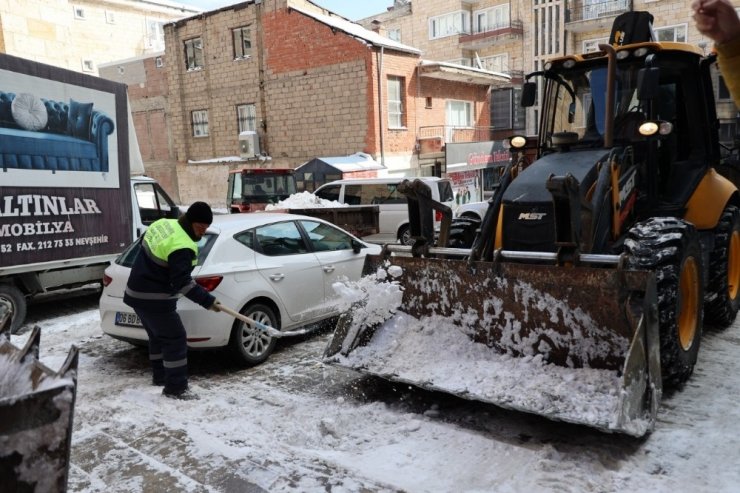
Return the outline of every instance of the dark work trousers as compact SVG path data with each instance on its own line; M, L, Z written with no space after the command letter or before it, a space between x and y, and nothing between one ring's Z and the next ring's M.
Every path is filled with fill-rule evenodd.
M136 308L135 312L140 318L149 338L149 356L153 373L153 383L158 384L164 383L165 391L169 393L182 391L188 387L187 358L187 345L186 332L179 315L176 311L166 312L155 312L147 311Z

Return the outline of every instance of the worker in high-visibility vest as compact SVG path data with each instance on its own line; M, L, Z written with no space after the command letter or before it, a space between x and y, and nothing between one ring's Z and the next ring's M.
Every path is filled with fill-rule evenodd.
M220 312L219 301L191 278L191 273L197 262L198 249L197 242L205 233L213 218L211 207L203 202L194 202L180 219L159 219L149 226L141 241L141 247L130 273L123 301L133 308L143 324L149 339L149 356L153 373L153 384L164 386L163 395L173 398L188 400L199 398L188 387L186 332L176 308L178 297L184 296L207 309Z

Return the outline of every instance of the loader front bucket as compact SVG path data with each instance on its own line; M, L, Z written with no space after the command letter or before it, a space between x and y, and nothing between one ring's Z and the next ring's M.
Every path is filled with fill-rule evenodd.
M606 431L642 436L653 428L661 393L656 291L654 274L601 265L556 266L517 261L472 262L459 260L373 255L366 258L363 290L351 309L342 316L324 355L325 362L365 373L519 411L535 413L556 420L588 425ZM388 291L403 291L395 311L388 301ZM369 289L367 278L374 283Z

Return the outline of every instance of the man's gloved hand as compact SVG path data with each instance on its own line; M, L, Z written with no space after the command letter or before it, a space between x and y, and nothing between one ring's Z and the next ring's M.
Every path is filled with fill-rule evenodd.
M217 300L214 301L214 302L209 308L210 311L219 312L221 311L221 303Z

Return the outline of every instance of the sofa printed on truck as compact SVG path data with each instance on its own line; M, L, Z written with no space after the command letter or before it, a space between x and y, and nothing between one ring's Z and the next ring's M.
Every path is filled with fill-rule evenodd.
M114 122L107 114L94 108L94 103L77 101L71 97L68 101L56 101L42 98L35 94L25 93L0 92L0 166L5 173L8 169L109 172L108 139L114 130Z

